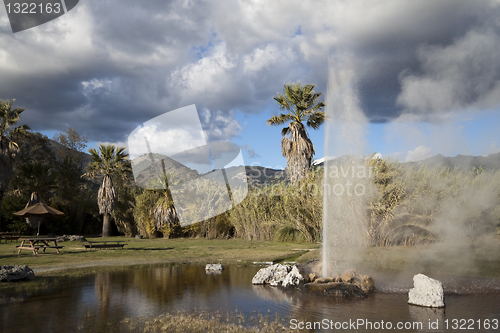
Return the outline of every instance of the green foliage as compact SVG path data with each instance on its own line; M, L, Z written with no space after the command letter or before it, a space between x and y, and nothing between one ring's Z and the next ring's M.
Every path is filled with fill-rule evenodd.
M154 217L153 209L155 205L161 196L157 191L151 190L144 190L143 192L135 197L135 208L133 213L136 224L136 227L139 234L145 237L151 238L155 236L156 226L156 221Z
M134 210L136 206L135 201L136 196L138 196L140 192L138 188L134 185L133 180L130 175L127 179L117 178L115 185L119 199L117 202L116 209L111 213L119 232L127 236L135 236L137 233L137 226L134 217Z
M37 132L19 131L12 134L12 138L17 142L19 148L15 161L13 177L5 197L7 201L11 199L16 202L16 206L12 208L14 212L24 208L30 197L31 193L38 192L43 202L65 213L63 217L44 219L41 228L41 233L66 234L98 233L97 214L96 184L81 177L83 170L83 154L73 155L72 146L83 146L85 141L75 142L78 133L73 132L73 142L70 146L60 145L56 146L45 136ZM27 225L25 219L9 220L9 222L16 221L16 226L11 226L17 230L24 229ZM58 136L64 137L65 133Z
M72 128L68 128L66 132L55 135L54 140L60 145L55 145L54 152L55 160L52 164L56 180L57 187L51 199L51 203L54 207L58 206L65 214L58 222L58 226L64 226L67 234L75 233L80 234L85 233L98 234L100 227L97 202L97 191L98 187L97 183L82 177L84 170L85 156L84 152L87 140Z
M26 109L24 108L12 108L14 100L6 101L0 100L0 230L3 230L2 216L1 211L4 194L10 182L12 175L14 159L19 150L19 144L12 138L14 134L24 132L30 128L28 126L24 125L13 128L13 127L18 121L22 112Z
M2 203L3 207L2 212L3 217L2 219L5 223L6 229L17 234L24 235L31 235L32 231L31 227L27 224L24 218L13 216L13 213L21 209L19 208L24 206L29 199L28 195L23 196L21 195L10 195L5 197Z
M70 157L77 162L81 162L81 155L85 150L87 142L87 139L76 131L76 130L71 127L67 129L66 133L59 133L54 136L53 140L57 142L62 146L57 148L57 154L64 158Z
M231 221L234 226L236 237L251 240L278 240L282 241L295 240L303 240L311 242L319 241L322 227L322 215L323 193L322 187L323 177L323 170L321 169L311 170L306 174L305 179L293 185L280 183L270 186L265 186L251 190L246 198L230 212Z

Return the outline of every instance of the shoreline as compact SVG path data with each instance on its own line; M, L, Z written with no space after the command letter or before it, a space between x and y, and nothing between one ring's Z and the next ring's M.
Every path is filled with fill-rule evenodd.
M85 275L103 270L123 269L128 267L150 265L168 265L172 264L187 265L192 264L201 265L212 263L251 265L255 262L287 262L294 261L302 263L321 257L321 245L309 243L291 243L248 241L239 239L161 239L138 239L126 237L110 237L109 240L122 240L128 244L122 249L85 250L84 246L85 242L60 242L64 247L59 255L49 249L45 254L34 255L27 250L18 255L15 246L21 243L0 243L0 265L27 265L40 277L51 280ZM468 261L464 261L464 253L442 251L441 257L428 260L426 253L435 251L429 246L399 246L366 248L365 254L360 273L372 275L376 279L384 276L414 273L446 274L451 275L500 279L500 242L497 241L486 246L475 248L473 252L467 254ZM36 283L36 280L11 284L1 283L0 289L17 289L22 284ZM89 238L88 240L107 240L100 238Z

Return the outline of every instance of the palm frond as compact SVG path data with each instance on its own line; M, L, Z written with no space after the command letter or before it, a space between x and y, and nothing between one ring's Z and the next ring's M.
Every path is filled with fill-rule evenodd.
M324 123L326 116L325 112L320 111L316 111L315 113L310 114L306 122L307 126L314 128L312 129L317 129Z
M270 125L280 125L292 120L293 120L293 116L289 113L287 114L281 114L278 116L272 116L271 118L267 120L267 124Z

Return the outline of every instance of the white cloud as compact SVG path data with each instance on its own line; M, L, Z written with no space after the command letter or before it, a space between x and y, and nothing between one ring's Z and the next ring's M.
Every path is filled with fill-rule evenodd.
M245 73L254 74L263 70L272 70L276 66L281 66L292 63L297 60L295 53L289 48L278 48L277 45L268 45L264 48L259 48L255 49L252 53L243 57L243 70Z
M230 60L226 51L225 42L216 46L212 54L199 60L195 63L191 63L178 70L176 70L169 76L173 86L178 86L178 91L182 93L185 100L194 99L198 99L196 96L200 94L205 95L212 94L221 98L224 89L228 84L231 79L229 75L230 69L235 66L234 61Z
M208 141L223 141L229 138L235 137L239 135L242 129L240 123L235 119L233 113L224 113L220 111L212 111L205 108L201 114L202 126L204 130L208 137Z
M432 157L432 147L419 146L412 151L408 151L405 161L406 162L412 162L422 160L427 158Z
M147 121L141 126L135 129L128 137L128 151L132 159L149 152L170 156L206 145L205 137L195 106L190 106L171 111Z

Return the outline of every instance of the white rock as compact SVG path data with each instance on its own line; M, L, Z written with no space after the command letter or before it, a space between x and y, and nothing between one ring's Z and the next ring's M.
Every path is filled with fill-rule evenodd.
M445 307L444 300L444 292L442 284L440 281L430 278L422 274L418 274L413 277L414 288L410 289L408 295L408 303L421 306L438 308Z
M260 269L252 279L252 284L269 284L272 286L276 286L281 285L283 281L288 274L292 270L292 266L288 265L275 264L265 268Z
M296 265L294 265L292 269L287 275L283 281L282 284L283 287L295 286L300 284L301 283L305 281L304 277L301 273Z
M207 264L205 268L205 270L210 271L220 271L224 270L224 266L221 264Z

